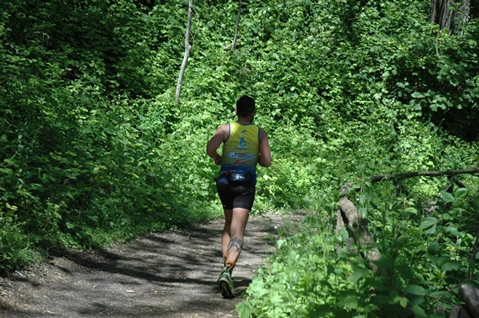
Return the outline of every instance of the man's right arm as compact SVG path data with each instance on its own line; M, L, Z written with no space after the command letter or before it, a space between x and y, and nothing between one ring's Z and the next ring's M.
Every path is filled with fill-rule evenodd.
M263 129L260 129L260 135L259 154L260 154L258 162L261 166L265 167L269 167L271 163L272 159L269 145L268 141L268 137L266 133Z
M225 129L227 129L228 125L221 125L215 132L213 136L209 141L207 144L206 150L208 155L214 160L216 165L221 165L222 161L222 157L217 153L217 149L218 149L225 139Z

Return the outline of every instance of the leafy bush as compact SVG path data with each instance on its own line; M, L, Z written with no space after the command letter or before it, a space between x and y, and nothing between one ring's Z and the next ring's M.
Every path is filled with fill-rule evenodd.
M236 306L241 317L287 317L292 315L299 317L407 317L413 315L417 317L445 317L441 312L450 310L451 304L462 302L458 287L465 282L478 285L479 279L477 275L478 263L475 257L471 258L470 250L475 238L462 227L458 213L463 213L469 208L476 209L477 187L471 189L459 188L452 194L445 192L432 210L430 206L421 208L421 204L412 197L393 197L388 193L393 188L383 186L376 190L367 187L361 192L351 198L372 222L370 226L381 254L380 260L375 262L376 274L371 270L367 260L357 254L347 252L344 245L348 235L344 230L335 236L331 235L333 230L334 203L324 206L328 208L307 216L305 223L294 236L281 238L277 243L277 250L266 265L259 270L246 292L246 301ZM366 254L368 246L354 246L357 251Z

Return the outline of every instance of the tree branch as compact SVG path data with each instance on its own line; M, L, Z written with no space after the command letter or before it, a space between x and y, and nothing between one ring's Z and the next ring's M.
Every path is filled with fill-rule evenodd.
M403 179L420 176L445 176L443 175L449 176L453 176L459 174L474 174L479 173L479 168L470 168L472 169L454 170L444 171L440 172L432 171L424 171L412 172L400 174L383 174L372 176L369 178L371 182L379 182L385 179L388 180L394 180L394 179L398 180Z

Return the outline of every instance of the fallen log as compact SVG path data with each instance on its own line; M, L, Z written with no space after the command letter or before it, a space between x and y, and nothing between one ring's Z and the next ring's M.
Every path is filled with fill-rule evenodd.
M367 223L362 214L349 199L347 196L351 183L347 183L342 188L340 193L341 197L338 203L339 210L338 211L337 226L336 230L337 234L346 224L348 231L355 240L357 242L362 246L366 247L366 251L365 255L366 259L370 261L370 266L375 273L378 267L372 262L380 259L380 251L375 247L370 249L366 246L375 243L366 225Z

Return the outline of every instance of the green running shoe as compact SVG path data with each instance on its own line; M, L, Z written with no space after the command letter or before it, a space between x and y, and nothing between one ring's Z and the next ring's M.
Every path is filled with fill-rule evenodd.
M221 271L217 279L216 283L219 284L221 278L226 271L226 266L223 266Z
M230 271L225 270L224 274L222 276L219 280L219 284L222 289L222 296L225 298L234 298L235 296L233 281L229 272Z

